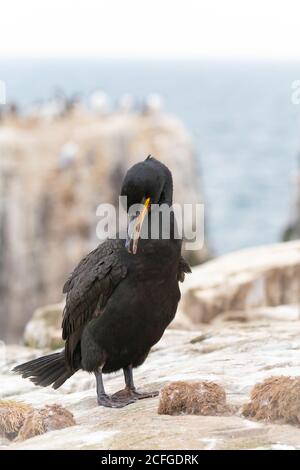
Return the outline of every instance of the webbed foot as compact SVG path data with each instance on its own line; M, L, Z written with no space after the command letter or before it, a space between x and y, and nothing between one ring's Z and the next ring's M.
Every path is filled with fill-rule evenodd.
M151 398L155 397L159 395L159 391L154 390L156 391L143 392L139 392L135 390L131 390L131 392L132 396L136 398L136 400L146 399L147 398Z
M117 399L124 400L128 399L132 402L139 400L148 398L152 398L158 396L159 392L157 391L143 392L139 392L134 389L125 388L115 393L112 397Z
M121 408L126 406L136 401L137 400L130 396L127 396L127 397L115 394L111 396L105 395L107 394L103 394L98 396L98 405L101 406L112 408Z

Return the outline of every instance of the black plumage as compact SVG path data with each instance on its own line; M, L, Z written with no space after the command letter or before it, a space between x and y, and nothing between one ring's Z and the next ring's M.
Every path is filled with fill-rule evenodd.
M63 316L62 329L62 336L65 341L65 349L61 352L30 361L15 368L24 377L29 377L36 385L59 387L79 369L96 373L98 402L105 406L120 407L139 399L154 396L156 392L139 394L135 389L132 376L132 368L139 366L145 361L152 346L159 341L168 325L174 317L180 297L178 282L184 280L184 273L190 272L190 267L181 255L181 240L174 237L175 223L174 217L171 213L171 238L165 239L161 236L157 239L139 239L135 247L131 232L127 241L120 239L108 239L82 259L65 284L63 290L66 295L66 303ZM142 215L138 214L134 229L140 237L144 216L150 220L153 204L172 206L173 185L171 173L167 167L155 159L148 157L145 161L135 165L128 171L123 183L121 194L127 196L129 206L142 203L145 208ZM102 373L109 373L123 368L126 388L110 397L105 394L102 379Z

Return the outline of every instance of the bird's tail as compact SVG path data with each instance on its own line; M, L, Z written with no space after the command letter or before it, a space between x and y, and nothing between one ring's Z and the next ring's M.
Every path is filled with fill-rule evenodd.
M13 371L21 374L23 378L29 378L34 384L46 387L52 384L53 388L56 389L60 387L63 383L73 375L75 371L68 370L65 363L64 351L41 357L22 364L15 367Z

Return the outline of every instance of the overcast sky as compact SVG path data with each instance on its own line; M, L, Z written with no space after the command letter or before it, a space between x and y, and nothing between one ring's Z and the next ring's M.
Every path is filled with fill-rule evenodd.
M86 56L109 57L144 57L248 59L300 59L300 0L98 0L0 0L0 56L66 56L79 57Z

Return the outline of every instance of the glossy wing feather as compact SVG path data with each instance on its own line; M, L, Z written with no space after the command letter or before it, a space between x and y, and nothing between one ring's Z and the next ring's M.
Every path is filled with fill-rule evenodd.
M62 336L66 343L65 347L66 353L66 359L71 368L75 367L74 360L74 356L76 348L80 340L83 328L94 316L101 313L113 291L120 281L126 277L127 269L120 259L121 242L118 240L107 240L90 253L80 262L64 285L63 292L67 294L62 323Z

